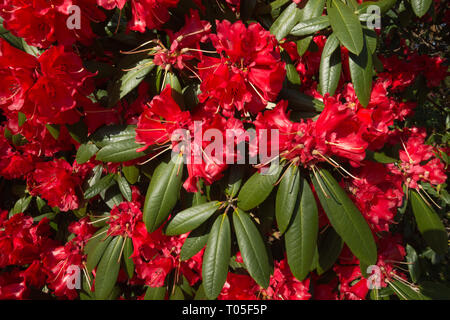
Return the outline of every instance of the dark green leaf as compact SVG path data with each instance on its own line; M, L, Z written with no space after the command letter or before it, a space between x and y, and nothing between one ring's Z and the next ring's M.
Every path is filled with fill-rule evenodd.
M127 71L123 71L120 77L115 82L109 91L108 104L109 107L114 107L119 100L121 99L135 88L143 81L145 77L154 67L152 59L143 59L134 66Z
M148 152L137 152L136 150L142 147L142 145L136 143L134 138L127 140L122 140L108 145L104 147L97 152L96 160L107 162L111 162L115 163L120 162L124 162L134 160L144 156L148 154Z
M124 239L120 236L115 236L111 241L105 251L99 262L98 267L96 271L95 284L95 293L96 299L103 300L107 299L110 295L113 290L116 283L119 272L120 266L119 260L122 247Z
M294 210L298 196L298 194L300 187L300 173L298 167L295 165L290 165L286 170L280 183L278 189L276 197L275 207L276 219L279 231L284 234L290 222L292 214Z
M80 146L77 151L76 158L77 163L79 164L83 164L90 160L93 155L99 150L96 145L89 142L88 143L82 144Z
M144 300L164 300L166 295L167 289L164 285L163 287L148 287L146 293L144 297Z
M216 201L212 201L207 203L196 206L182 211L176 214L174 218L170 222L167 227L165 233L170 236L183 234L193 230L200 226L204 222L215 213L221 204L221 202Z
M420 263L418 259L418 256L414 248L408 244L407 244L406 248L407 256L406 254L406 259L408 263L408 268L411 278L412 281L416 283L419 280L421 272Z
M321 94L330 93L328 94L333 95L338 85L340 79L342 67L341 58L341 53L339 43L339 41L336 36L333 34L328 37L328 38L323 50L321 58L319 73L320 86Z
M264 288L269 287L270 271L270 264L263 238L255 225L249 215L238 208L233 214L233 223L240 251L245 265L250 275L258 284Z
M328 16L320 16L308 20L302 21L293 27L293 28L290 32L291 35L296 36L304 36L313 34L316 32L326 28L330 26L330 22Z
M100 148L104 147L110 144L125 140L135 139L136 135L135 129L136 127L131 125L127 126L128 125L109 125L107 126L103 126L96 131L95 133L90 136L90 139Z
M228 179L228 184L226 189L225 192L229 197L234 198L237 194L241 186L244 172L243 167L239 166L235 166L230 169L230 171Z
M340 0L331 0L332 6L328 6L327 9L328 14L332 28L337 37L344 46L351 52L357 55L359 55L363 48L364 42L362 28L359 20L350 7L349 7Z
M207 242L209 235L211 224L207 221L199 227L190 233L186 239L181 249L180 256L181 261L185 261L189 259L199 252L200 250L204 248Z
M267 174L261 174L258 172L254 173L245 183L239 193L238 198L238 206L242 209L246 211L250 210L254 208L260 204L268 197L272 190L280 174L282 167L276 164L275 163Z
M129 183L133 185L134 184L138 181L139 175L139 169L135 166L124 166L122 169L122 171L125 177Z
M301 11L295 3L291 3L280 15L271 26L270 31L275 37L279 40L283 39L286 35L288 35L291 30L300 19L301 17Z
M89 273L97 266L105 251L112 239L112 237L106 235L107 227L104 227L93 235L93 236L89 241L85 248L85 252L87 255L87 259L86 266Z
M301 189L298 198L298 203L291 223L285 234L285 244L288 263L293 274L298 280L303 281L310 271L316 249L318 232L318 210L314 196L308 182L302 178L301 181Z
M424 201L417 191L413 190L410 190L410 199L417 226L420 232L429 246L437 253L444 254L448 251L448 240L447 233L443 224L438 215L432 207Z
M359 55L356 55L350 52L349 53L349 66L351 77L355 92L357 96L360 103L365 107L367 106L370 100L372 85L373 70L372 55L369 51L366 43L364 43L363 48Z
M119 175L115 176L117 177L117 182L120 190L123 196L127 201L131 202L132 200L132 192L131 188L128 183L126 179L126 178L119 174Z
M319 238L318 247L318 255L319 255L317 263L317 273L320 275L324 273L330 269L334 265L340 254L342 250L344 244L341 238L332 227L328 227Z
M148 188L143 211L143 219L149 232L155 231L167 218L177 201L181 184L181 180L183 172L183 161L181 156L168 161L169 162L163 162L156 168Z
M88 199L92 198L97 195L104 190L106 190L114 184L114 174L111 173L106 176L102 178L99 182L92 186L87 189L84 194L84 199Z
M311 175L314 185L316 191L323 208L332 226L348 246L354 255L365 264L370 265L375 264L377 259L377 249L370 229L367 223L355 205L350 199L347 194L329 172L325 169L317 168L316 173Z
M123 258L126 272L130 280L133 277L135 266L131 256L133 253L133 246L132 239L128 237L125 240L125 242L123 252Z
M221 291L226 280L228 272L228 265L231 254L231 236L230 225L228 217L225 214L218 217L214 223L209 236L205 252L204 251L202 270L202 275L204 290L207 297L211 299L215 299Z

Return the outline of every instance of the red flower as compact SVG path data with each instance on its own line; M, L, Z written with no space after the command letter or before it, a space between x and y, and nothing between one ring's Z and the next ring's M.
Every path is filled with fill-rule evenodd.
M198 66L200 78L202 79L200 100L204 101L213 96L225 110L230 112L235 108L241 112L248 111L256 113L264 108L267 102L275 99L280 91L286 74L285 65L281 60L280 53L275 37L256 23L252 24L247 28L240 20L233 24L225 20L221 22L217 21L217 35L212 34L210 37L221 58L206 57Z
M123 202L117 206L114 206L110 214L110 219L106 222L111 226L108 230L108 235L113 236L119 235L124 236L131 237L138 221L142 220L142 213L137 205L131 202Z
M79 194L83 177L76 173L73 169L71 165L64 160L60 159L47 162L42 162L37 164L34 172L29 176L28 183L29 190L32 195L38 195L47 200L49 205L53 207L59 207L60 210L65 211L78 209L80 202Z

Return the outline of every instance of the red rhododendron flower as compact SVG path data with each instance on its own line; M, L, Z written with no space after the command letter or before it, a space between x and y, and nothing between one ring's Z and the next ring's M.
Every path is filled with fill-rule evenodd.
M258 23L251 24L248 28L240 21L233 24L225 20L221 22L217 21L217 34L211 34L211 41L222 58L207 57L198 65L199 73L202 82L201 87L202 93L199 97L202 102L213 96L228 113L235 108L240 111L248 111L256 113L264 108L268 101L274 100L280 91L286 74L285 65L280 58L280 52L275 37L265 30Z
M59 208L60 210L65 211L78 209L80 202L79 194L83 177L76 173L71 165L64 160L60 159L47 162L43 162L36 164L36 169L29 177L28 182L28 186L32 195L38 195L47 200L50 206Z

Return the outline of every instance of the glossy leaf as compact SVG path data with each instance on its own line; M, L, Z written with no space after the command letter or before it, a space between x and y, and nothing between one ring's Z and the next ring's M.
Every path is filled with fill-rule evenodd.
M171 236L183 234L191 231L195 229L199 226L215 213L219 207L221 203L217 201L213 201L205 204L202 204L182 211L176 214L174 218L170 221L165 231L166 234Z
M178 157L168 161L169 162L163 162L156 168L148 188L143 210L143 220L149 232L155 231L167 218L177 201L179 193L183 171L182 157L178 156Z
M238 208L233 214L233 223L240 251L246 267L250 275L258 284L264 288L267 288L269 284L270 272L270 264L263 238L262 237L249 215Z
M280 40L289 34L294 25L300 20L301 16L301 11L295 3L291 3L280 15L271 26L270 31L278 40Z
M203 256L202 275L204 290L208 298L215 299L221 291L226 280L228 272L228 265L231 254L231 236L230 223L228 217L225 215L220 215L215 221L210 233L205 251Z
M130 202L132 201L132 192L131 188L128 183L126 179L126 178L119 174L116 176L117 182L117 183L122 194L125 199Z
M87 143L83 144L78 148L76 156L76 160L78 164L83 164L90 160L93 155L99 150L97 146L95 144L91 143Z
M119 272L120 266L119 259L124 239L120 236L115 236L111 241L105 251L99 263L96 271L95 284L95 294L96 298L100 300L104 300L108 298L112 291L116 283Z
M292 273L298 280L303 281L308 274L312 265L317 244L318 228L318 209L314 195L307 181L302 177L300 190L297 203L292 221L285 234L285 242L287 258L290 269Z
M424 201L417 191L413 190L410 190L410 199L412 208L418 228L423 237L429 246L436 252L440 254L445 254L448 249L448 240L447 233L443 224L438 215L431 206Z
M101 192L108 189L110 187L114 184L114 174L110 173L102 178L94 185L90 187L85 191L84 196L85 199L89 199L92 198L97 195Z
M275 206L276 219L279 231L284 234L290 222L296 203L298 197L298 193L300 188L300 173L298 167L295 165L290 165L283 174L283 177L279 185L277 192Z
M267 175L261 174L258 172L254 173L245 183L239 193L238 198L238 205L242 210L246 211L250 210L254 208L263 202L269 195L273 189L274 185L277 181L279 177L281 170L281 165L275 168L271 168Z
M333 34L328 37L327 42L326 42L322 53L319 71L319 75L320 89L322 95L328 93L332 96L337 88L341 75L342 66L341 59L340 43L336 36Z
M373 71L372 54L370 53L366 44L364 44L363 48L359 55L356 55L352 53L349 53L349 66L351 77L355 92L357 96L360 103L365 107L369 104L371 93L372 85Z
M302 21L293 27L293 28L290 32L291 35L296 36L304 36L309 35L326 28L330 26L330 22L328 16L320 16L308 20Z
M364 42L362 28L359 20L350 7L349 7L340 0L331 0L331 6L326 7L333 31L342 44L351 52L356 55L359 55L363 48Z
M355 205L350 199L347 194L329 172L325 169L317 169L315 174L311 175L315 190L319 198L321 204L332 226L348 246L354 255L360 260L368 265L375 264L377 259L377 249L370 229L367 223Z

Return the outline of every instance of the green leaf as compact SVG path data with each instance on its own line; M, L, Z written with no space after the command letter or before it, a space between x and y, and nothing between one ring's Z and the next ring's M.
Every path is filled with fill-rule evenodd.
M298 167L295 165L290 165L286 170L282 179L279 185L276 197L275 207L276 219L279 231L284 234L289 224L296 205L298 194L300 187L300 173Z
M143 81L145 77L155 66L152 59L143 59L130 68L128 68L132 70L127 71L123 71L118 79L117 79L109 90L108 103L108 107L114 107L118 101L134 89Z
M37 57L41 54L40 50L36 47L30 45L26 43L25 39L22 38L22 44L23 50L27 53L36 57Z
M181 249L180 256L181 261L185 261L191 258L196 254L202 249L204 248L208 240L211 224L206 222L190 233L186 239Z
M107 145L98 151L96 158L96 160L107 162L111 162L115 163L120 162L124 162L134 160L144 156L148 154L148 151L140 152L135 151L143 146L136 143L134 138L126 140L123 140Z
M285 242L287 258L290 269L292 273L298 280L303 281L310 271L314 256L317 244L318 228L318 210L314 196L308 182L302 178L301 181L301 188L298 199L298 203L291 223L285 234Z
M119 188L121 192L121 193L126 200L130 202L132 201L132 192L131 188L128 183L126 179L126 178L119 174L116 177Z
M227 215L223 214L216 219L211 230L203 257L202 274L203 284L205 293L209 299L215 299L220 293L226 280L228 272L228 265L231 254L231 236L230 223Z
M342 44L351 52L357 55L363 50L364 43L362 28L358 18L354 13L351 8L339 0L331 0L332 6L328 6L327 9L328 14L333 31Z
M250 217L250 215L238 208L233 212L233 223L239 248L245 265L250 275L258 284L264 288L269 287L270 273L270 264L263 238L262 238L260 233Z
M135 130L136 126L130 125L109 125L107 126L103 126L90 136L90 139L100 148L101 148L113 143L125 140L135 139L136 135Z
M291 3L280 15L275 21L272 25L270 29L270 33L274 35L278 40L280 40L287 36L296 23L300 20L301 16L301 11L295 3Z
M112 239L112 237L106 235L106 231L109 227L104 227L95 233L88 242L84 250L87 255L87 259L86 266L88 271L90 272L97 266L105 251Z
M328 93L332 96L334 94L339 82L341 75L342 66L341 59L341 53L339 43L339 41L335 35L336 34L331 34L328 38L325 45L322 53L319 71L320 90L322 95Z
M377 259L377 249L370 229L367 223L355 205L350 199L347 194L329 172L325 169L317 168L316 174L310 174L321 204L332 226L348 246L354 255L360 260L367 265L372 265L376 263Z
M394 163L398 161L400 161L399 160L390 156L383 152L376 152L369 150L367 150L367 158L373 161L386 164L387 163Z
M416 190L410 190L410 199L417 226L420 232L431 249L437 253L444 254L448 251L448 242L447 233L443 224L438 215L431 206L426 203L418 193Z
M77 123L73 124L67 124L66 126L68 130L71 137L76 141L81 144L87 142L88 129L84 119L80 119ZM49 125L52 127L46 126L49 131L55 139L58 139L59 135L59 125ZM58 131L52 131L53 129Z
M148 287L146 293L144 297L144 300L164 300L166 295L167 289L168 288L164 286L162 287Z
M410 275L412 281L416 283L417 283L420 277L421 271L419 259L417 254L414 248L408 244L407 244L406 248L407 256L406 254L406 259L408 263L408 268Z
M102 178L99 182L92 186L87 189L84 194L84 199L88 199L92 198L97 195L104 190L106 190L114 184L114 175L115 174L111 173L106 176Z
M280 174L282 167L276 164L267 174L263 175L258 172L254 173L245 183L239 193L238 198L238 206L245 211L251 210L263 202L269 195L273 189L276 182Z
M413 10L417 17L418 16L420 18L426 14L430 7L433 1L431 0L411 0L411 5Z
M26 122L27 118L25 114L19 111L18 114L18 124L20 128L25 122Z
M319 255L317 263L317 273L320 275L324 273L330 269L334 265L340 254L342 250L344 244L341 238L332 227L328 227L323 233L319 239L318 244L318 255Z
M132 239L128 237L125 240L125 242L123 252L123 259L125 267L125 269L130 280L133 277L135 266L131 256L133 253L133 246Z
M369 51L366 43L364 43L363 48L359 55L356 55L350 52L349 53L349 66L351 77L355 92L357 96L360 103L365 107L367 106L370 100L372 86L373 70L372 55Z
M164 84L165 86L170 85L170 86L172 90L172 97L181 108L184 108L185 106L184 100L182 92L182 87L178 78L173 72L167 72L165 77Z
M51 124L46 124L46 128L49 133L50 133L55 140L57 140L59 139L60 131L60 127L59 125Z
M438 282L424 281L422 282L421 282L419 286L420 288L421 294L428 298L435 300L450 300L450 287Z
M196 206L182 211L175 215L175 217L171 220L166 229L165 234L170 236L183 234L192 231L198 227L210 217L215 213L221 204L221 202L216 201L212 201L207 203Z
M177 201L181 184L181 180L183 172L182 156L177 157L167 162L163 162L156 168L148 188L143 211L143 219L148 231L151 232L155 231L167 218Z
M242 182L244 171L242 166L235 166L230 169L228 180L228 184L226 188L225 192L230 198L234 198L237 194L242 184Z
M418 288L413 288L399 280L395 280L393 281L389 281L388 283L391 288L392 288L394 293L398 296L400 300L428 300L426 297L421 294Z
M317 0L313 1L307 1L306 5L301 9L301 17L299 21L305 21L322 15L324 8L325 0ZM304 54L309 47L311 43L313 37L310 36L297 41L297 49L300 56Z
M324 103L316 99L297 90L292 89L288 89L284 88L280 93L280 97L283 99L288 100L289 103L289 107L297 111L316 112L320 113L324 108Z
M307 20L303 21L294 26L292 30L290 32L291 35L296 36L305 36L313 34L316 32L326 28L330 26L330 22L328 16L320 16Z
M387 12L388 11L396 4L397 0L380 0L378 1L367 1L360 4L359 4L357 12L356 11L357 14L366 13L369 6L377 5L380 9L380 13L382 14Z
M22 213L26 211L30 204L33 197L31 196L25 196L21 198L15 203L15 204L11 212L10 216L14 215L18 213Z
M93 155L99 150L95 144L88 142L89 143L81 144L77 151L76 158L77 163L79 164L83 164L90 160Z
M137 183L139 176L139 169L135 166L124 166L123 168L122 166L122 171L125 177L129 183L133 185L133 184Z
M107 299L110 295L113 290L116 283L119 272L120 266L119 260L124 238L120 236L115 236L111 241L105 251L99 263L96 271L95 284L95 293L96 299L103 300Z

